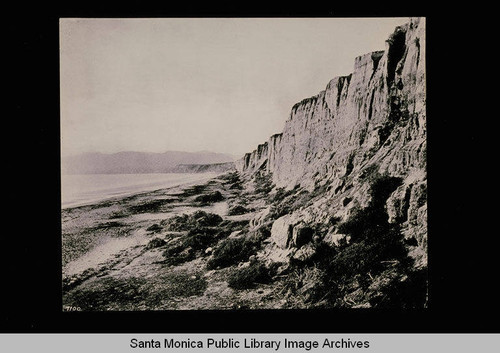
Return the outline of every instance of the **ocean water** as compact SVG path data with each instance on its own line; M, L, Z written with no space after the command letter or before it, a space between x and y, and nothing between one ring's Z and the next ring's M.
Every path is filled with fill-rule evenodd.
M137 193L178 186L195 182L202 182L212 178L218 175L217 173L198 173L194 174L184 173L180 174L174 173L156 173L152 174L97 174L75 175L61 175L61 208L66 208L80 206L116 197L131 195Z

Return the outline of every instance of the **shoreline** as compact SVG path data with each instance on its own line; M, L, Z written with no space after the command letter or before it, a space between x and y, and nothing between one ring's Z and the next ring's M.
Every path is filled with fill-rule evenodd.
M150 192L154 192L167 189L176 188L187 186L191 186L196 184L205 182L211 179L216 178L225 173L216 173L210 172L208 173L199 173L199 175L203 175L205 176L195 180L180 183L176 182L171 185L162 187L158 187L157 185L144 188L145 189L127 191L117 194L105 196L101 196L90 200L80 201L69 201L64 204L61 197L61 210L65 210L69 209L74 208L97 205L102 202L108 201L112 201L121 199L138 194L146 193ZM156 174L173 174L171 173L153 173ZM136 174L124 174L127 175L138 175Z
M153 219L160 220L174 216L177 212L173 209L162 210L166 212L142 212L132 213L126 217L122 217L124 209L130 206L135 202L145 202L157 200L162 200L162 196L178 195L184 190L197 185L206 183L220 176L221 174L208 176L197 180L162 188L155 188L151 190L147 190L137 191L121 195L117 195L79 205L69 206L61 209L63 234L65 229L65 216L71 215L72 220L76 217L82 218L81 222L75 227L82 228L80 231L84 231L85 227L83 224L93 223L97 226L106 220L119 219L122 223L126 218L130 218L129 223L137 224L148 221L148 219L140 220L141 216L152 216L149 220ZM187 207L187 209L197 207L188 202L185 204L177 204L175 208ZM106 209L112 208L111 212ZM111 228L109 232L113 235ZM66 266L63 261L63 268ZM139 220L133 219L138 217Z

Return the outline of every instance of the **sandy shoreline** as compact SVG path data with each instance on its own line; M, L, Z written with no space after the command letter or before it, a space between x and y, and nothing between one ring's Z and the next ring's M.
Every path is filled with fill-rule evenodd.
M126 198L130 196L162 190L179 190L183 188L203 183L211 179L217 178L222 173L204 173L198 175L199 177L195 179L190 181L176 182L175 184L165 187L156 186L156 185L151 186L147 186L143 189L135 190L131 190L123 192L119 192L113 195L103 196L96 196L96 198L83 201L62 202L61 207L62 210L67 209L80 207L85 206L91 206L100 204L101 202L110 201L115 201Z
M243 291L236 291L228 286L228 276L238 268L238 261L233 266L211 269L207 267L212 247L232 234L236 234L246 227L252 214L242 215L228 215L230 208L241 201L241 190L228 182L223 175L178 186L109 199L94 204L62 209L63 301L65 310L159 310L182 309L232 309L236 307L253 305L257 308L276 306L276 299L270 297L271 287L263 284L256 288ZM217 224L180 229L172 219L182 221L187 219L191 221L197 217L206 223L217 219ZM207 239L206 230L211 234L210 243L198 245ZM176 250L183 244L195 240L191 246Z
M167 209L163 208L150 212L126 212L126 208L145 204L149 201L162 200L169 200L169 196L173 195L172 200L177 201L174 196L181 194L183 190L193 186L203 184L212 179L216 179L218 175L211 175L198 180L165 188L129 193L117 196L113 196L93 202L62 208L63 250L63 268L69 262L64 260L64 253L68 252L63 236L69 231L82 233L81 239L74 239L75 243L79 240L81 244L72 244L73 247L81 246L84 251L89 250L87 233L91 230L99 232L99 227L105 228L106 234L100 236L95 245L110 242L101 238L122 239L127 239L138 236L132 232L140 233L141 227L147 227L148 223L169 218L179 213L193 212L201 208L188 200L172 203ZM221 202L220 204L208 206L211 212L223 214L227 209L227 203ZM108 221L120 219L120 223L112 223ZM121 248L117 241L116 249ZM127 236L123 236L126 231ZM120 228L119 230L112 228Z

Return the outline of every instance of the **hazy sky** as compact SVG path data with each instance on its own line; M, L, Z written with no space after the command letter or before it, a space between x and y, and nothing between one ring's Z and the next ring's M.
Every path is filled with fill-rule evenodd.
M385 49L385 41L396 26L407 22L408 18L378 18L356 19L322 18L222 19L61 19L60 26L61 115L61 146L63 155L85 152L100 152L137 151L160 152L174 150L191 152L205 150L241 155L254 149L271 135L281 131L293 105L302 99L318 94L333 77L352 73L355 57L372 51Z

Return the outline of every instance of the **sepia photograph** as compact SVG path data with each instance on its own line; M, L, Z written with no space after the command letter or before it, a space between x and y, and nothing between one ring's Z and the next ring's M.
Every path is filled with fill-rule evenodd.
M280 310L311 309L424 310L428 308L427 143L426 97L426 17L274 18L213 18L59 18L62 302L63 312L207 310Z

